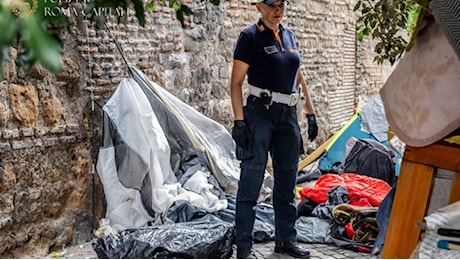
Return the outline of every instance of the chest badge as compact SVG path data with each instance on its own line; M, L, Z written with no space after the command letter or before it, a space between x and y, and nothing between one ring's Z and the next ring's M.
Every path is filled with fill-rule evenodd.
M275 45L270 46L264 47L265 52L268 54L273 54L278 52L278 50Z

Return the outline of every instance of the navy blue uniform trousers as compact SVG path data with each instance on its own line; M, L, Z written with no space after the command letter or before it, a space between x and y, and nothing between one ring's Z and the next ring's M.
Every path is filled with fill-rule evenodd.
M255 208L264 177L269 151L272 158L274 179L273 196L273 205L275 213L275 239L279 241L294 241L296 237L296 231L294 227L297 216L297 211L295 203L295 187L298 168L299 153L301 144L300 131L297 119L296 107L283 104L275 103L268 107L262 104L260 99L250 95L247 100L247 104L244 109L245 122L253 133L254 141L248 148L244 149L238 146L236 153L237 157L241 162L241 172L236 202L236 243L239 248L248 248L253 246L252 232L255 219Z

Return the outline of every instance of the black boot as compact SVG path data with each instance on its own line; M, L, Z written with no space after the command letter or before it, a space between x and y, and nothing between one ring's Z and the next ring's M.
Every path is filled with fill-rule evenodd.
M252 250L252 248L237 248L237 258L240 259L257 259L257 258L255 254Z
M278 253L285 253L293 257L305 259L310 258L310 252L307 250L298 245L297 243L292 241L288 242L276 241L275 246L275 252Z

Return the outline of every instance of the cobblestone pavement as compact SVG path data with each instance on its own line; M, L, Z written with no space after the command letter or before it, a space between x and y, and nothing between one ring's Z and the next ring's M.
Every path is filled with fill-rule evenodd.
M309 250L311 255L310 259L364 259L369 258L369 253L361 253L337 247L333 245L329 244L318 244L298 243L303 247ZM271 241L267 243L258 243L254 245L254 250L258 258L271 259L294 259L291 256L274 252L274 241ZM232 258L236 258L236 247L234 247L234 252Z
M345 249L329 244L315 244L299 243L305 248L309 249L311 254L311 259L364 259L369 258L369 253L360 253ZM91 246L91 241L83 244L75 246L70 246L66 248L65 254L61 254L60 259L97 259L97 256ZM254 244L254 250L258 259L294 259L290 255L280 254L274 252L274 242L271 241L266 243L258 243ZM236 259L236 247L234 247L232 259ZM36 258L54 258L50 253L48 255Z

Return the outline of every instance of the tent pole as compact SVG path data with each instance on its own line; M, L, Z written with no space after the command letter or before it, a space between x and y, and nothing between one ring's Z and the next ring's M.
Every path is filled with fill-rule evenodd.
M116 45L121 55L131 77L133 77L133 73L129 64L128 60L124 51L122 47L118 42L112 33L112 32L108 26L106 22L104 24L111 37Z

